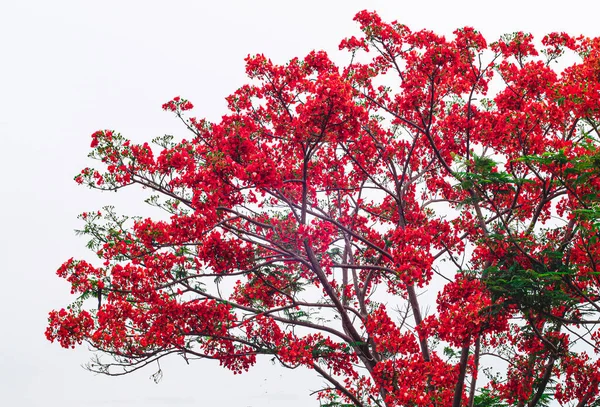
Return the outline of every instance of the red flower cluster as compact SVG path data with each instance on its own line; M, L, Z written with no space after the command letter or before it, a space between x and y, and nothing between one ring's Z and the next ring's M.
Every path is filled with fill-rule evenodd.
M178 96L176 96L170 101L162 105L163 110L175 112L179 114L179 113L184 111L193 109L192 103Z

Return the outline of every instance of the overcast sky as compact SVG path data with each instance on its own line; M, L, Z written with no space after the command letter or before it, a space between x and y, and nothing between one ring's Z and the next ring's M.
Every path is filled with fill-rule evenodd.
M425 28L447 34L464 25L473 26L491 40L506 32L524 30L539 35L553 30L599 36L597 1L425 1L332 1L328 0L228 1L119 1L1 0L0 9L0 270L3 279L0 300L0 404L8 406L198 406L249 407L275 406L306 407L318 404L308 394L323 382L311 371L286 371L265 361L243 376L235 376L214 363L201 361L188 366L178 358L163 362L164 380L158 385L149 379L151 368L119 379L93 375L80 367L92 354L85 348L68 351L46 341L43 335L49 310L64 307L71 301L68 284L54 275L58 266L69 257L93 258L84 248L85 241L72 233L79 225L76 215L114 203L121 213L135 214L146 211L140 194L104 194L78 187L71 179L80 169L91 164L87 159L91 133L100 128L114 129L136 141L144 141L167 133L185 135L181 126L172 115L161 111L161 104L179 94L196 104L194 115L216 120L225 112L224 98L244 82L244 57L250 53L263 53L280 64L295 56L303 56L313 49L325 49L341 64L348 59L336 49L341 39L359 32L351 17L360 9L377 9L386 20L396 19L414 29Z

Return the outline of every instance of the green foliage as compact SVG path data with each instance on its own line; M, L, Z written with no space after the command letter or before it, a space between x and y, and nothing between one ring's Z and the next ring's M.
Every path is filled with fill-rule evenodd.
M520 178L508 172L499 170L499 163L489 157L483 156L479 156L473 153L470 161L461 161L455 157L460 163L460 170L453 173L460 181L457 187L462 190L469 190L475 188L484 194L491 190L496 194L505 194L514 190L517 185L534 182L525 178ZM474 198L468 198L461 203L463 204L471 204Z
M573 187L574 186L587 184L591 178L600 175L600 153L593 142L587 142L580 145L588 150L590 154L581 154L575 157L571 158L567 156L564 149L554 152L545 152L540 155L530 155L521 157L518 161L530 164L536 164L542 167L548 167L552 168L559 167L561 170L557 180L564 185ZM580 197L585 201L598 201L598 194L594 193Z
M490 390L483 388L480 393L474 397L474 402L473 407L508 407L508 405L502 402L499 398L495 397L491 394Z
M573 303L574 299L570 297L566 291L561 288L563 284L563 277L574 273L566 266L558 263L554 267L550 268L543 264L536 264L531 268L525 269L517 263L511 263L509 259L486 269L484 281L491 294L494 304L502 299L509 304L514 304L523 310L531 310L547 314L555 307Z

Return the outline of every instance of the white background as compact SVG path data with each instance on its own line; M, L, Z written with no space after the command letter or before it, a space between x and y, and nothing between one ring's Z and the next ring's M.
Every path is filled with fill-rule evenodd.
M179 358L163 362L164 380L156 386L149 378L152 368L119 379L93 375L80 367L91 355L85 347L68 351L46 341L43 335L49 310L64 307L71 300L67 283L54 276L59 264L71 257L94 257L84 249L85 241L73 235L79 213L115 203L119 211L132 214L146 212L140 193L104 194L77 186L71 179L81 168L88 166L89 136L96 129L111 128L138 142L168 133L185 135L181 126L172 115L161 111L161 104L179 94L196 104L194 115L216 120L225 112L224 98L244 82L244 56L261 52L280 64L294 56L305 56L312 49L325 49L341 64L349 58L336 50L341 38L358 34L358 27L351 19L359 9L378 10L387 21L396 19L414 29L426 28L449 35L455 28L470 25L483 32L490 42L503 33L524 29L540 37L549 31L566 31L573 34L599 35L597 2L593 0L549 1L308 1L126 1L38 1L0 0L0 274L0 404L7 406L185 406L254 407L286 405L292 407L319 405L308 394L323 382L311 371L286 371L265 361L243 376L235 376L211 362L199 361L188 366Z

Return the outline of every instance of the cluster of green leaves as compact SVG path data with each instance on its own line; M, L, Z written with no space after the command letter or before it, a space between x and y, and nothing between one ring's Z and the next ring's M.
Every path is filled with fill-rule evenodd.
M529 310L548 315L552 309L559 306L572 304L574 300L563 287L563 278L574 273L568 267L561 265L555 268L550 268L544 264L534 264L532 268L525 269L519 264L508 259L486 269L484 281L492 296L493 303L498 305L499 301L504 306L511 304L518 306L522 310Z
M519 186L533 181L526 178L517 177L513 174L502 169L503 165L492 158L488 156L472 153L469 160L460 160L459 157L455 157L459 164L459 170L454 172L454 175L459 181L457 188L464 191L475 189L483 196L489 195L490 191L494 194L506 194L512 192ZM481 200L481 197L471 197L462 201L461 204L468 205Z

